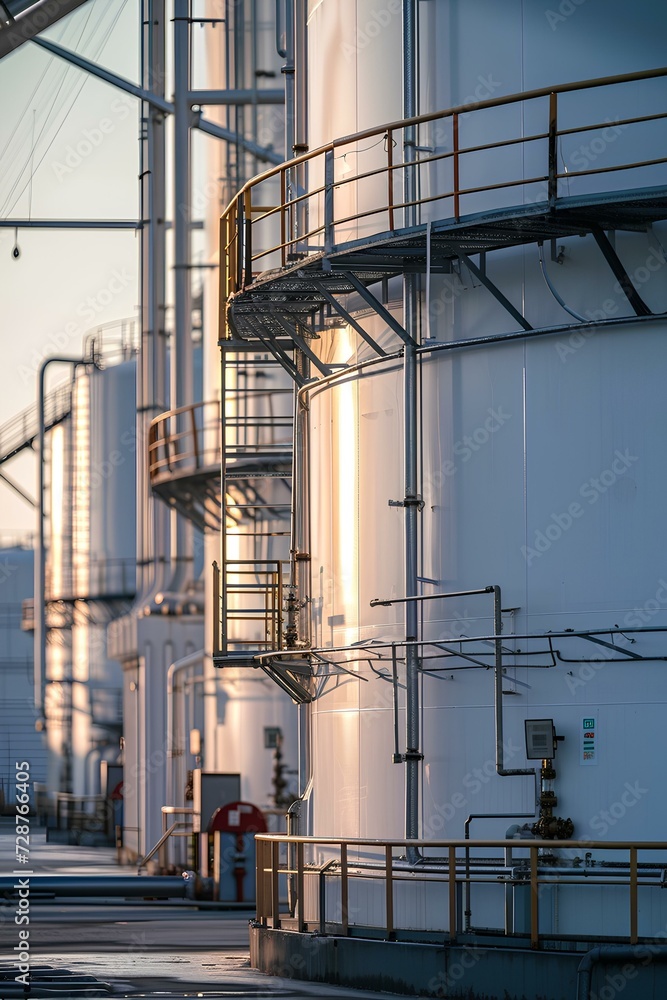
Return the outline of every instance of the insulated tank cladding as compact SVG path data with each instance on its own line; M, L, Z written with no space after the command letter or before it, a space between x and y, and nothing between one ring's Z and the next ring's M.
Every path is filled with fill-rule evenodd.
M665 819L660 755L645 752L644 736L660 733L667 683L658 661L667 653L667 535L660 501L667 484L667 426L660 380L666 353L664 319L638 319L592 235L559 238L553 261L545 244L546 266L565 304L590 325L580 331L543 280L536 243L487 253L485 272L536 329L561 326L562 333L456 348L456 342L517 332L516 323L465 264L421 279L419 327L426 347L419 360L420 593L426 595L502 587L504 765L511 769L531 768L525 752L524 719L552 718L561 736L555 760L559 815L572 818L577 838L659 839ZM403 362L390 358L306 392L309 401L310 531L312 627L318 649L405 640L404 607L370 607L371 599L404 597L404 509L389 503L403 499ZM421 112L576 80L660 66L667 11L647 1L636 5L629 23L623 3L590 1L556 20L535 3L419 4ZM502 812L531 818L535 801L534 777L496 774L492 596L423 601L420 637L446 646L433 648L420 676L421 832L425 838L462 837L468 814ZM404 767L393 764L394 720L391 660L373 662L349 649L343 658L357 677L331 673L312 706L315 835L397 837L404 836ZM659 128L623 126L625 118L664 111L665 83L653 80L559 96L559 127L564 130L592 122L609 123L605 131L561 137L558 152L562 173L665 156ZM339 6L328 0L310 7L312 146L353 130L355 111L328 110L331 132L315 123L319 73L353 88L343 45L331 43ZM615 250L654 315L667 311L666 225L660 222L614 233ZM462 117L464 143L499 140L518 124L520 135L544 130L548 98L532 108L521 104ZM592 198L605 192L651 188L664 182L664 164L563 180L562 197ZM466 180L470 188L519 175L534 176L536 153L513 149L471 157ZM538 182L531 188L488 192L463 203L462 215L500 210L547 197ZM353 52L360 64L401 32L399 10L384 29ZM399 750L405 752L405 669L398 653ZM351 297L348 305L387 348L388 330ZM473 836L503 836L510 820L488 820L473 828ZM451 217L451 203L434 204L421 221ZM389 95L387 111L377 110L373 125L401 117ZM585 726L593 722L596 754L586 756ZM402 319L400 287L389 304ZM424 146L439 141L433 130L424 129ZM602 629L641 629L654 631L602 634ZM357 89L352 96L362 105L369 90ZM466 661L466 641L481 638Z

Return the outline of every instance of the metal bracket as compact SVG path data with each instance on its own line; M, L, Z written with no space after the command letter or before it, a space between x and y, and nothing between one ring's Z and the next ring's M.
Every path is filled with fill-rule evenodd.
M324 286L322 282L312 279L313 284L318 292L358 334L379 356L386 357L386 353L368 333L363 328L358 322ZM304 272L298 272L301 278Z
M652 315L652 312L640 296L625 268L604 231L596 224L591 224L591 231L597 243L619 284L633 309L638 316L645 316Z
M416 342L407 332L395 318L354 274L348 271L344 272L346 278L357 292L367 303L405 344L413 346L417 346Z
M453 248L459 258L466 266L494 296L511 316L521 325L524 330L529 331L533 329L524 317L489 278L484 270L476 266L467 255Z
M421 495L414 496L407 496L402 500L388 500L388 506L393 507L416 507L419 511L423 510L425 504Z

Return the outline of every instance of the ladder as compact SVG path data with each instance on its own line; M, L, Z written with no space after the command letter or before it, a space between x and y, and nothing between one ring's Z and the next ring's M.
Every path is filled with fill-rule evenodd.
M222 349L221 563L214 563L214 604L221 612L215 616L214 655L231 665L246 662L258 652L279 649L283 646L283 603L289 570L294 390L280 363L260 350L241 354Z

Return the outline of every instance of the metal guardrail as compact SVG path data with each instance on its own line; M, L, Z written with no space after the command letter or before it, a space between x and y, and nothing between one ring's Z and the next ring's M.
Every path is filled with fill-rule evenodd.
M447 925L418 928L412 910L409 930L446 934L452 942L462 932L459 893L463 888L469 911L471 884L484 883L504 891L509 886L522 885L530 888L529 927L530 946L535 949L541 946L539 900L546 885L577 885L590 888L596 885L628 886L628 943L638 942L638 889L652 886L663 890L667 871L667 842L619 842L518 840L448 840L438 841L345 839L259 834L255 837L257 885L256 919L260 925L299 931L317 929L347 935L352 926L391 938L402 929L397 923L394 905L395 888L422 880L447 886ZM382 884L383 920L374 924L367 920L354 923L350 903L350 882L355 879L376 880ZM547 847L551 851L581 852L585 856L572 860L566 874L557 864L552 867L540 857ZM338 879L336 922L327 920L325 880ZM317 880L318 911L313 921L307 918L305 889L308 878ZM288 912L281 911L279 883L286 877L291 883L292 904ZM595 851L621 854L621 862L608 865L583 859ZM421 856L418 864L410 864L395 854L396 852L441 851L441 857ZM488 871L469 854L479 848L502 851L496 859L484 858ZM665 861L639 864L640 852L662 853ZM507 866L507 875L500 879L497 868ZM599 930L591 927L590 934L601 937Z
M654 70L595 79L496 98L387 124L343 137L260 174L241 189L221 216L221 307L234 294L251 284L257 272L292 263L316 253L331 253L337 245L338 230L348 227L344 240L355 238L349 231L363 221L365 237L372 238L402 228L404 211L416 207L421 211L438 202L443 208L440 218L461 219L471 196L516 189L538 202L555 209L564 181L667 163L666 155L599 166L589 158L586 169L558 170L559 144L563 139L664 121L666 112L559 127L558 96L607 87L620 88L634 83L667 76L667 67ZM525 113L538 100L547 101L542 128L521 136L522 121L535 119L536 113L512 116L514 131L494 141L463 144L468 120L478 118L485 110L520 105ZM537 160L541 168L528 175L501 177L503 151L543 144ZM494 183L475 184L481 153L494 156ZM399 182L407 169L416 171L418 198L406 202ZM380 164L356 171L352 163L369 150ZM438 178L431 192L430 179L434 167L446 167L447 188L439 189L444 178ZM403 139L404 158L395 163L395 146ZM367 207L362 211L351 210L361 195ZM664 149L664 130L659 137L659 148ZM507 122L499 117L501 130Z
M153 486L175 476L186 476L209 470L219 477L221 457L221 423L220 404L218 400L198 403L165 412L152 420L149 430L148 455L149 475ZM276 416L272 413L272 403L277 395L291 394L291 389L243 389L236 392L226 392L226 405L231 412L226 415L225 459L229 463L240 460L258 457L268 461L274 453L279 458L291 445L292 418ZM265 406L267 415L245 414L250 403L252 407Z

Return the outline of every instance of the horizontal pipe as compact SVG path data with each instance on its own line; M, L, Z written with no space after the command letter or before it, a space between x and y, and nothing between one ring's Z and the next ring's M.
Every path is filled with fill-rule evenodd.
M259 105L278 104L283 104L285 97L284 91L279 89L222 89L218 90L198 90L188 92L187 98L191 106L212 105L234 105L255 104Z
M590 1000L591 975L594 963L636 962L641 958L643 965L648 953L651 961L667 962L667 947L650 944L642 944L633 946L617 945L598 946L592 949L582 958L577 971L577 1000Z
M0 219L0 228L21 229L85 229L108 230L138 230L142 228L142 223L137 220L105 220L83 219L78 220L46 219L10 219Z
M487 594L493 592L494 588L493 585L482 589L427 595L417 595L403 598L383 599L374 599L370 601L370 607L383 606L390 606L394 604L418 601L441 599Z
M82 898L101 897L142 898L187 898L190 893L190 879L178 876L112 876L30 875L20 881L29 882L27 887L19 884L19 876L0 876L0 895L12 898L18 895L19 890L27 888L33 897L44 894L56 897L78 897Z

